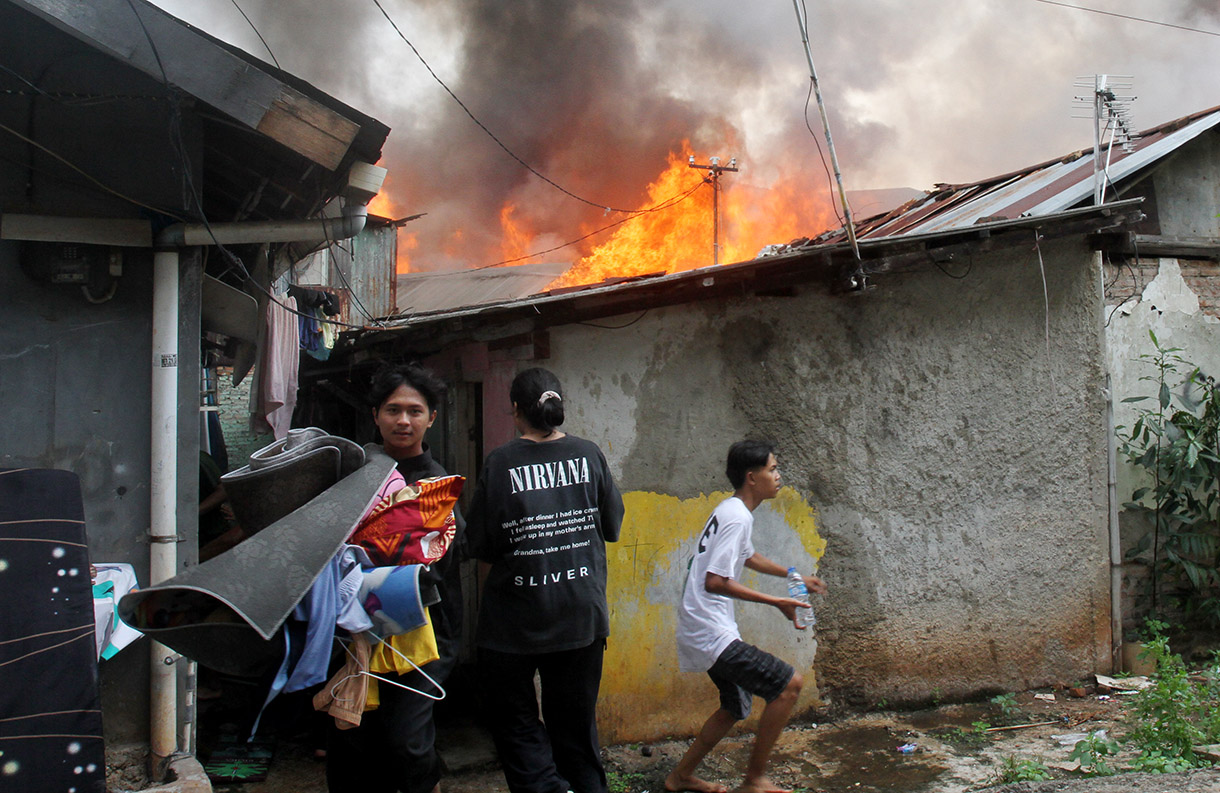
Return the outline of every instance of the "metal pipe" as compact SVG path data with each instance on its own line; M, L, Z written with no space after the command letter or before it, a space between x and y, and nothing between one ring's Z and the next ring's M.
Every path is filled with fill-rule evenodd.
M1121 599L1122 579L1122 554L1119 521L1119 502L1117 490L1117 473L1118 469L1114 407L1114 389L1111 373L1107 371L1104 392L1106 403L1106 423L1108 519L1107 523L1109 544L1111 648L1111 671L1116 672L1122 670L1122 603ZM1098 287L1103 314L1105 305L1105 276L1103 255L1100 251L1093 254L1098 276ZM1104 350L1108 351L1104 319L1099 315L1100 333Z
M154 254L153 273L151 451L149 584L154 585L175 576L177 569L177 463L179 255L177 251L159 251ZM156 781L163 779L170 758L176 750L177 691L173 651L154 640L150 648L150 772Z
M161 247L170 247L247 244L277 242L322 242L353 237L363 229L367 218L367 206L347 206L340 217L293 221L257 221L203 224L176 224L168 227L157 235L156 244Z
M1113 671L1121 671L1121 655L1123 642L1121 590L1122 580L1122 558L1117 489L1117 455L1115 445L1115 424L1111 376L1107 373L1106 380L1107 423L1109 435L1107 446L1108 454L1108 523L1110 566L1111 627L1111 662Z
M175 250L158 250L154 255L151 487L150 585L169 579L177 573L176 544L179 540L176 518L177 480L179 253ZM322 242L353 237L364 228L368 209L361 203L345 207L341 217L293 221L278 221L201 224L174 224L156 235L157 248L277 242ZM177 750L177 707L176 652L153 640L150 649L150 739L149 772L154 782L164 779L170 760Z

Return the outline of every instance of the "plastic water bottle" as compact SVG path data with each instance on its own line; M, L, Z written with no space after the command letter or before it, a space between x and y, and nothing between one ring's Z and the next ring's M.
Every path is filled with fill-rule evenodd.
M794 567L788 567L787 582L789 597L806 603L810 603L808 592L803 579ZM797 608L795 623L802 628L807 628L816 624L816 619L812 608Z

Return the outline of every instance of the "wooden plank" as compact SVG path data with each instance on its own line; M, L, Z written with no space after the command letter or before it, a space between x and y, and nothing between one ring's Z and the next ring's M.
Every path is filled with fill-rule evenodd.
M129 247L152 247L153 240L150 221L140 219L63 217L12 213L0 214L0 239L53 242L62 242Z
M1133 252L1149 255L1185 258L1204 258L1213 259L1220 258L1220 239L1208 237L1172 237L1168 236L1135 234Z
M1130 232L1097 233L1090 239L1091 249L1130 255L1194 259L1220 259L1220 239L1209 237L1174 237L1158 235L1136 234Z
M169 82L253 130L261 131L282 145L333 171L360 130L359 125L218 45L197 30L141 0L131 3L125 0L9 0L15 4L79 40L143 72L160 83L168 77Z
M280 97L273 101L257 127L258 131L332 171L337 169L359 129L358 125L311 100L288 86L284 86Z

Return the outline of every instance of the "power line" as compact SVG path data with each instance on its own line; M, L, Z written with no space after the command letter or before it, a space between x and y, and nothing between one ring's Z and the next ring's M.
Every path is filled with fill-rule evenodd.
M578 238L544 250L538 251L504 260L491 264L477 266L469 269L476 270L487 269L540 256L576 244L617 226L640 217L642 213L637 213L603 226ZM707 182L702 179L686 192L666 200L648 211L658 211L672 207L686 200Z
M8 133L28 144L40 150L82 176L94 185L104 191L141 208L182 221L181 217L168 210L150 205L123 193L107 185L61 155L40 143L1 123L0 130Z
M431 76L449 95L475 124L485 133L510 157L532 174L566 195L580 202L600 209L632 215L637 215L657 211L665 207L669 199L656 206L644 209L626 209L611 206L585 198L570 191L543 174L516 154L483 123L435 72L415 46L404 34L382 5L380 0L372 0L398 35L409 47Z
M181 133L181 110L173 95L173 90L155 42L132 0L126 0L140 25L160 70L166 92L171 114L170 127L170 142L183 167L184 175L191 197L194 201L200 218L215 246L231 265L235 265L246 279L250 283L270 300L284 310L296 315L354 329L363 327L328 319L321 319L294 309L279 300L271 291L269 287L265 287L254 278L240 258L223 246L217 238L206 215L200 194L194 182L190 160Z
M268 44L257 28L237 2L237 0L231 0L232 4L236 8L246 21L262 43L277 68L282 68Z
M1149 24L1213 36L1220 37L1220 32L1206 30L1170 23L1097 9L1060 2L1056 0L1034 0L1036 2L1078 10Z

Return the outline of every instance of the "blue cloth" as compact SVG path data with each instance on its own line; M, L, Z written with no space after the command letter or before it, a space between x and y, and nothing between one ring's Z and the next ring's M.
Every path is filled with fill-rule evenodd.
M294 610L293 618L307 623L306 638L300 655L283 688L286 693L307 688L326 680L336 624L353 633L368 630L373 622L356 601L358 587L352 587L352 580L361 577L360 566L369 561L363 550L355 546L345 546L332 559L315 580L314 584Z
M285 684L284 691L290 693L327 680L327 671L338 613L338 586L341 579L339 553L328 564L318 576L310 590L294 609L292 618L307 622L308 626L305 643L300 657Z

